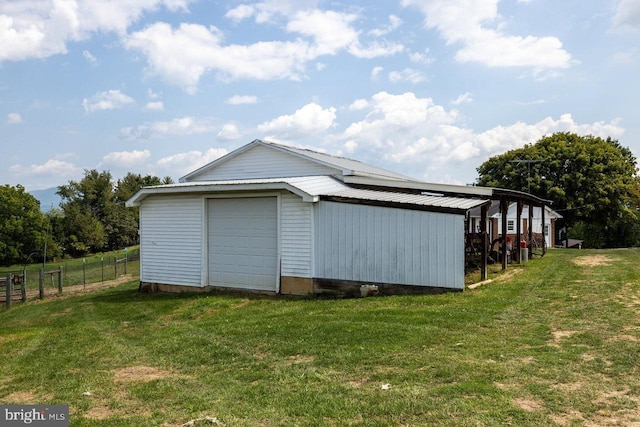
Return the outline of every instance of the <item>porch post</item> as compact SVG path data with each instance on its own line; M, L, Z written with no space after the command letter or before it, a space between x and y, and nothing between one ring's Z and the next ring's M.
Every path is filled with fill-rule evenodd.
M508 202L505 198L500 201L501 218L501 222L502 230L501 239L502 261L502 268L504 271L507 267L507 222L508 206Z
M542 234L542 241L543 247L542 251L543 255L546 254L546 243L545 228L546 223L545 218L545 206L544 203L541 207Z
M532 248L533 242L533 213L534 205L531 203L529 203L528 208L528 241L530 256L531 257Z
M516 256L519 264L522 263L520 247L521 235L522 232L521 227L521 219L523 207L523 203L520 199L517 203L517 216L516 237L516 241L512 245L512 251Z
M487 280L487 266L488 260L487 247L488 243L487 234L487 216L488 206L484 204L481 208L481 217L480 221L481 227L481 275L481 281Z

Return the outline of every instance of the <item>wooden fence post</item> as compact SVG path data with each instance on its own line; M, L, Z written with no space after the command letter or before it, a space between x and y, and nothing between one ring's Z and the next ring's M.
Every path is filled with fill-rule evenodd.
M40 268L39 271L39 297L40 299L44 299L44 268Z
M21 297L23 302L25 302L27 297L26 288L27 283L27 279L26 268L24 268L22 274L22 282Z
M58 269L58 292L61 293L62 293L63 289L62 278L62 267L61 265Z
M12 278L10 273L8 273L6 277L6 289L5 287L6 293L6 305L7 309L11 307L11 301L13 292L12 285Z

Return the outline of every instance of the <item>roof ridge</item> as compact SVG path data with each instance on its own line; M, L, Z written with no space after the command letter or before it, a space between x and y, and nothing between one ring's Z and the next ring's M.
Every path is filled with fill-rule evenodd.
M276 143L271 141L259 140L266 144L275 146L280 147L286 149L292 149L302 151L308 151L308 152L322 155L338 159L341 159L359 163L366 165L368 164L357 159L352 158L344 156L340 156L319 151L308 148L302 148L291 145L284 144L280 143Z

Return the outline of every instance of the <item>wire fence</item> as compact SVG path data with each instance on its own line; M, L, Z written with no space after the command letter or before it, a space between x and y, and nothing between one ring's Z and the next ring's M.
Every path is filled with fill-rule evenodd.
M27 290L38 290L41 273L44 289L59 289L70 286L91 284L113 280L126 275L134 277L139 276L140 264L140 252L138 248L132 250L124 251L120 254L101 257L94 257L80 260L76 259L56 261L46 263L44 273L42 265L28 265L22 270L8 271L0 273L4 277L9 273L14 274L25 275Z

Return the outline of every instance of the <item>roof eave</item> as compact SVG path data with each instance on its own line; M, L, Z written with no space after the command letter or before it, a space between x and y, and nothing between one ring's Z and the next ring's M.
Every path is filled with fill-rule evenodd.
M420 181L408 181L394 180L370 176L356 175L344 176L344 182L350 184L376 186L393 188L393 187L411 190L419 190L450 195L456 197L473 198L477 197L484 198L501 199L506 198L511 200L516 199L525 199L541 205L550 205L552 201L540 198L531 194L519 191L492 187L468 186L424 182Z
M143 200L149 196L156 195L190 194L209 193L223 193L241 191L271 191L286 190L299 196L306 202L316 202L319 200L318 196L309 194L294 186L285 182L272 182L268 183L249 183L227 184L215 184L209 183L205 184L175 185L148 187L143 188L136 193L133 197L126 202L126 207L133 207L140 206Z

